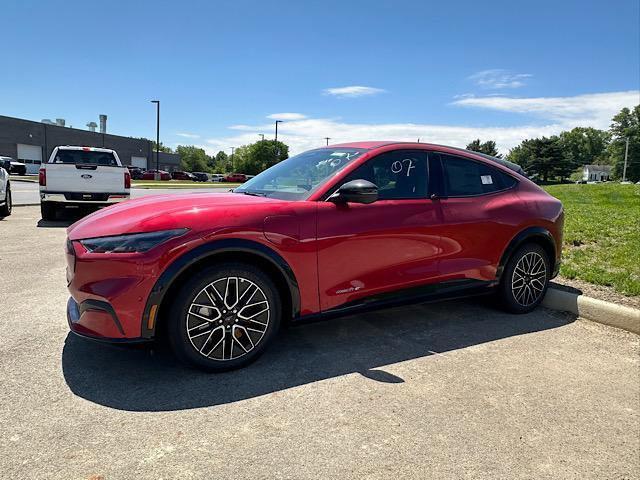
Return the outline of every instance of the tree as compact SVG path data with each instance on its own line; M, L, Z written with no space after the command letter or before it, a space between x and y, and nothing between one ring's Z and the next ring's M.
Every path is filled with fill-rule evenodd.
M627 180L634 182L640 181L640 105L636 105L631 111L629 108L623 108L617 115L613 117L610 132L612 140L609 145L608 154L611 161L614 165L613 172L614 178L623 179L624 159L627 138L629 139L628 156L626 175Z
M193 146L185 146L179 145L176 149L176 153L181 157L180 161L182 170L189 171L207 171L208 169L209 158L204 149Z
M235 171L251 175L255 175L287 158L288 158L288 146L282 142L273 140L263 140L251 144L236 148L233 162Z
M503 157L498 152L495 141L489 140L483 143L482 144L480 139L474 140L466 146L466 149L469 150L482 153L493 156L499 158Z
M607 152L610 136L608 132L593 128L577 127L569 131L565 131L560 134L559 139L560 146L567 161L571 164L572 171L588 164L605 164L609 163Z
M215 157L215 171L221 173L231 172L231 166L229 161L228 156L224 151L219 151Z
M169 147L162 144L164 143L160 142L160 146L159 150L160 152L173 153L172 149ZM152 149L155 153L156 149L156 143L155 141L151 141L152 145Z
M510 151L508 156L508 160L520 165L529 175L540 178L545 182L559 177L561 181L569 176L573 169L571 165L563 154L559 139L560 138L556 136L523 140L521 144Z

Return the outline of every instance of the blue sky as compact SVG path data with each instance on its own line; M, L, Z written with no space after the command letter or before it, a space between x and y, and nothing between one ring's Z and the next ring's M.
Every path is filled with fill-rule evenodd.
M106 112L111 134L155 137L155 110L148 100L158 97L162 103L162 141L172 146L180 143L202 145L210 152L256 140L259 133L273 136L273 118L282 118L281 137L295 152L323 144L325 135L336 141L375 139L416 139L463 146L475 137L495 138L503 151L529 136L555 133L579 125L607 128L611 115L624 106L640 103L640 13L638 0L592 1L457 1L244 1L177 2L115 1L100 2L4 0L2 10L3 43L0 82L0 114L36 120L61 117L78 129Z

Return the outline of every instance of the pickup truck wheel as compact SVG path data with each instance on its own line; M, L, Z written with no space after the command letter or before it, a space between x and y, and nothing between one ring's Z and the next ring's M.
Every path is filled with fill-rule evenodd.
M41 202L41 216L43 220L48 221L56 219L56 207L54 203L48 202Z
M175 297L168 316L169 341L177 357L184 362L207 371L218 372L243 367L259 357L273 339L279 328L281 312L280 300L277 289L271 279L262 271L250 265L235 263L223 263L197 273L187 280Z
M11 191L9 187L8 188L7 186L5 203L1 206L0 207L0 218L5 217L11 215L12 209L12 198Z

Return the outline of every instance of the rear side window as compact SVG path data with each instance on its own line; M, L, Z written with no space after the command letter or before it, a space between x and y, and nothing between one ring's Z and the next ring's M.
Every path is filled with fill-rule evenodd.
M102 166L118 166L115 156L110 152L89 151L79 150L59 150L51 163L74 164L86 164Z
M514 178L502 172L483 163L451 155L441 154L444 178L444 185L447 196L472 196L485 194L500 191L513 187L517 182Z

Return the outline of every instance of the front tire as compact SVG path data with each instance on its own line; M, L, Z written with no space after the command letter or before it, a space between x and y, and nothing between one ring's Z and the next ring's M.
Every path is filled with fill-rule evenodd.
M0 207L0 218L9 216L12 212L12 197L11 190L9 186L7 186L6 194L5 199L5 203L1 206Z
M279 329L281 318L281 303L278 291L271 279L262 271L249 265L238 263L225 263L203 270L189 279L179 291L171 307L167 318L169 341L177 357L185 363L207 371L216 372L231 370L245 366L257 359L266 349Z
M508 312L521 314L529 312L536 308L542 301L546 293L549 283L551 271L549 258L547 252L538 244L528 243L518 249L511 257L506 265L498 291L499 297L502 305Z

